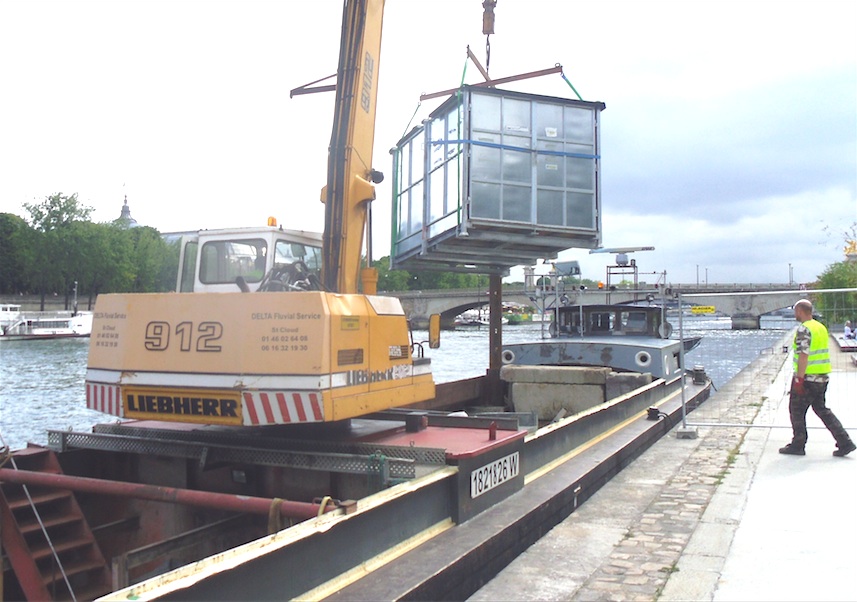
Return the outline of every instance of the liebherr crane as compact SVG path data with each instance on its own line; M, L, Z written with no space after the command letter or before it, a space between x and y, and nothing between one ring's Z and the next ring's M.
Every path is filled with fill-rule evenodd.
M405 314L397 298L377 296L371 270L364 270L362 293L359 285L363 253L369 229L367 213L381 175L372 165L384 0L345 0L327 181L322 193L325 221L319 278L308 259L315 256L311 237L287 237L274 228L242 240L239 230L199 234L195 257L183 256L183 272L204 290L207 282L235 282L228 292L100 295L96 304L86 380L88 406L119 417L240 426L338 421L433 398L435 392L429 360L413 357Z

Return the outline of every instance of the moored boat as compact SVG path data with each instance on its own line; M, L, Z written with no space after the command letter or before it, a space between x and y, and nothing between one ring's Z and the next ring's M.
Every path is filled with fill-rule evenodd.
M555 365L608 367L616 371L650 373L655 377L671 379L682 375L680 354L691 350L699 344L701 337L692 337L681 340L671 338L672 326L664 318L662 308L654 305L570 305L556 309L557 319L551 323L548 330L550 338L528 342L503 345L502 362L507 365Z
M3 333L7 327L19 321L21 316L21 305L17 304L0 304L0 333Z
M471 327L490 326L490 320L489 313L482 309L472 309L464 312L456 317L453 323L455 327ZM505 316L501 316L501 324L505 325L509 323L509 319Z
M9 316L4 316L4 322L0 327L0 340L12 341L17 340L30 340L68 338L85 338L91 335L93 319L93 313L88 311L78 312L66 311L32 312L20 311L20 305L13 318L13 311L9 310Z

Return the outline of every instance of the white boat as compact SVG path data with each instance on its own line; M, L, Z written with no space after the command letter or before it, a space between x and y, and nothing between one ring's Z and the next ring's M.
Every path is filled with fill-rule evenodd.
M5 304L0 307L0 314L3 318L0 322L0 340L28 340L89 337L92 331L93 313L88 311L79 312L65 311L29 312L21 310L19 305Z
M0 334L4 331L6 327L14 323L18 322L21 316L21 306L18 304L0 304Z
M454 323L455 327L484 326L490 326L490 317L488 312L480 309L470 309L455 317ZM509 319L504 316L501 319L501 324L505 325L509 323Z
M551 322L553 319L553 311L549 311L544 313L534 313L530 315L530 322Z

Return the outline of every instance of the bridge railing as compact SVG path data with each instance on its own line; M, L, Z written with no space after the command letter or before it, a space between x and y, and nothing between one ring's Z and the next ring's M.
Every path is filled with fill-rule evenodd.
M700 284L670 283L656 287L641 283L636 288L629 286L617 286L614 290L618 291L631 292L637 291L643 293L654 290L668 292L672 297L679 293L685 294L698 293L746 293L766 291L795 291L798 287L794 284L772 283L718 283ZM381 291L380 294L405 298L423 296L430 296L479 297L488 295L488 288L467 288L465 289L433 289L406 291ZM528 287L521 283L503 284L503 292L511 294L534 294L538 288ZM559 289L571 292L578 289L575 285L567 284L561 285ZM603 289L586 289L590 291L605 290Z

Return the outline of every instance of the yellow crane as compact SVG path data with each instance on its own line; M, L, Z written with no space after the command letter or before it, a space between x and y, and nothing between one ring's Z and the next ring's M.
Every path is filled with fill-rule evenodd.
M184 249L179 281L198 283L193 293L99 295L96 305L86 379L87 406L125 418L244 426L337 421L430 399L435 391L429 360L413 357L406 317L398 299L376 295L373 272L364 268L362 293L358 291L368 227L367 213L381 175L372 165L384 0L345 0L327 181L322 193L326 221L321 250L321 278L317 277L309 259L316 256L315 237L271 227L245 236L237 231L203 232Z

